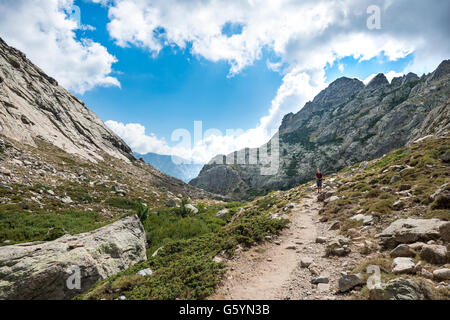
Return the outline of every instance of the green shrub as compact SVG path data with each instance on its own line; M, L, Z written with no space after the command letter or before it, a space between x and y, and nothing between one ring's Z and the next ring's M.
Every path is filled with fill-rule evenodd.
M130 210L136 210L139 208L140 202L138 201L125 198L111 198L106 200L106 204L113 207Z

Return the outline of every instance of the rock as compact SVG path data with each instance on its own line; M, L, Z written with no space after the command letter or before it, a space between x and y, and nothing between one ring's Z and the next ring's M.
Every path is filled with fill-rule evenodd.
M284 206L283 211L287 211L292 210L295 206L295 204L294 203L289 203L285 208Z
M447 263L447 249L445 246L437 245L424 245L421 250L420 255L421 259L427 262L434 264L443 264Z
M415 219L410 218L406 219L399 219L395 221L378 235L377 236L380 240L382 245L387 248L395 248L398 244L405 243L412 243L418 241L427 241L439 238L441 235L440 227L447 222L436 219Z
M409 246L405 244L400 244L394 249L390 252L390 256L394 258L399 257L414 257L416 256L416 252Z
M419 274L424 277L430 279L434 278L433 277L433 274L427 270L422 268L422 269Z
M55 196L55 195L54 191L50 189L46 189L45 191L48 195Z
M70 197L65 197L61 199L62 202L66 204L70 204L74 202L73 201Z
M327 238L323 237L317 237L315 240L316 243L322 244L327 242Z
M424 300L425 296L421 288L418 283L411 279L405 278L398 278L390 280L386 283L369 290L369 299L372 300Z
M66 235L54 241L26 243L8 246L0 248L0 273L2 277L0 284L0 299L69 299L90 289L95 283L135 264L146 260L146 238L144 229L138 217L134 215L121 220L91 232L75 235ZM71 290L67 285L76 274L77 270L81 270L80 277L81 288Z
M359 285L363 284L363 279L361 275L362 274L349 274L343 273L341 277L338 282L339 292L343 293L349 291L355 287Z
M393 206L394 210L401 210L405 207L405 203L401 200L399 200L395 202L394 201Z
M165 204L167 207L172 208L176 207L177 205L176 201L174 199L170 199L166 201Z
M314 284L325 283L326 285L329 281L329 278L325 276L322 276L315 278L311 280L311 283Z
M286 249L291 250L295 250L298 248L294 245L288 245L286 248Z
M138 273L138 275L140 275L144 277L147 276L152 276L153 272L151 269L147 268L146 269L140 270Z
M303 257L302 259L301 257L300 264L302 268L308 268L313 262L312 258L307 257Z
M441 192L435 197L434 203L433 201L432 205L432 208L435 209L450 209L450 190L445 190Z
M414 243L407 245L413 250L418 252L419 251L420 251L425 244L426 243L421 242L418 242Z
M360 233L357 229L353 228L352 228L348 230L347 231L347 235L351 237L352 238L356 238L360 237L361 234Z
M438 269L433 271L433 278L439 281L444 280L442 281L450 280L450 269L446 268L442 268L444 269Z
M443 155L441 155L442 162L443 161L447 163L450 163L450 151L445 152Z
M325 203L330 203L336 201L340 199L338 196L332 196L329 198L324 200Z
M123 296L123 295L119 297L119 300L123 300L121 301L126 300L126 296Z
M339 230L341 225L339 221L337 221L333 223L329 228L330 231L335 230Z
M2 174L2 175L10 177L12 174L13 173L9 170L2 167L0 167L0 174Z
M191 204L186 204L185 207L186 209L190 210L192 214L197 214L199 211L196 207Z
M224 263L226 260L224 258L217 256L213 258L213 261L217 263Z
M390 180L390 184L392 184L400 180L401 180L401 176L399 175L394 175Z
M14 189L13 188L9 186L4 184L0 184L0 188L1 188L5 189L9 191L13 191Z
M373 216L360 214L359 214L352 216L350 219L352 220L359 221L363 222L363 224L367 225L372 223L373 219Z
M414 261L410 258L402 257L398 257L394 259L392 266L392 273L399 274L410 273L414 273L415 269L415 265Z
M448 221L446 222L444 222L439 228L439 232L442 240L446 242L450 242L450 222Z
M229 209L225 208L221 210L216 213L216 217L220 218L221 217L227 214L228 212L229 214Z

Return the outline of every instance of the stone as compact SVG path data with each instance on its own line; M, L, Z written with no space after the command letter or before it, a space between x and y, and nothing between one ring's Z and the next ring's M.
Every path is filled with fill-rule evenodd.
M413 273L414 273L415 269L415 264L412 258L402 257L398 257L394 259L392 266L392 273L396 274Z
M443 154L441 156L442 161L447 162L445 163L450 163L450 151L448 151Z
M394 210L401 210L405 207L405 203L401 200L399 200L395 202L394 201L393 206Z
M217 263L224 263L226 260L224 258L217 256L213 258L213 261Z
M440 225L439 230L440 235L442 240L446 242L450 242L450 221L447 221Z
M186 204L185 207L186 209L190 210L192 214L197 214L199 211L196 207L191 204Z
M286 248L286 249L291 250L295 250L298 248L294 245L288 245Z
M394 258L399 257L415 257L416 255L416 253L409 245L405 244L400 244L390 252L390 256Z
M307 268L313 263L313 259L308 257L303 257L302 259L301 257L300 264L302 268Z
M138 263L146 260L146 237L144 229L138 217L130 216L99 229L86 233L75 235L66 235L54 241L25 243L8 246L0 248L0 273L2 277L0 284L0 299L21 299L26 300L33 299L52 300L69 299L88 290L97 282L115 274ZM74 266L81 268L81 289L70 290L65 283L75 271Z
M376 286L369 291L369 299L372 300L424 300L425 296L419 284L413 280L408 278L397 278L391 280L386 283Z
M419 241L426 241L438 239L441 235L440 227L447 222L436 219L417 219L410 218L406 219L399 219L395 221L378 235L377 236L380 240L382 245L387 248L394 249L398 244L407 243L411 243Z
M341 225L339 221L337 221L333 223L329 228L330 231L335 230L339 230Z
M350 219L352 220L359 221L363 222L363 224L367 225L372 223L373 221L373 216L360 214L359 214L352 216Z
M390 180L390 184L392 184L400 180L401 180L401 176L399 175L394 175Z
M349 274L343 273L340 278L338 282L339 292L344 293L349 291L355 287L360 285L364 283L361 274Z
M66 204L70 204L74 202L73 201L70 197L67 196L67 197L62 198L61 201Z
M439 245L428 245L428 244L423 246L421 251L420 254L421 259L432 264L436 264L438 265L447 263L447 249L445 246Z
M152 276L153 272L151 269L147 268L146 269L140 270L138 273L138 275L140 275L144 277L148 276Z
M229 214L229 209L225 208L221 210L216 213L216 217L220 218L221 217L227 214L228 212Z
M172 208L176 207L177 205L176 201L174 199L170 199L166 201L165 204L167 207Z
M433 271L433 278L439 281L443 281L450 280L450 269L446 268L442 268L444 269L438 269Z
M315 240L316 243L322 244L327 242L327 238L323 237L317 237Z
M329 278L325 276L322 276L314 278L311 280L312 285L313 284L317 284L322 283L327 284L329 282Z
M340 199L338 196L332 196L329 198L324 200L325 203L330 203L336 201Z

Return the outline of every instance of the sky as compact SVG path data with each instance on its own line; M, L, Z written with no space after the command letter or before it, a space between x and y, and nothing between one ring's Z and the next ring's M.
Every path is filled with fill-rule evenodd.
M446 0L341 0L337 1L305 0L153 0L0 0L0 36L9 44L26 53L29 58L62 85L79 97L115 132L125 140L135 152L177 155L203 164L217 154L224 154L246 147L257 147L266 142L277 130L285 113L298 111L331 82L342 76L358 78L367 83L376 73L383 72L390 79L411 71L420 75L433 71L442 60L450 58L449 23L450 2Z

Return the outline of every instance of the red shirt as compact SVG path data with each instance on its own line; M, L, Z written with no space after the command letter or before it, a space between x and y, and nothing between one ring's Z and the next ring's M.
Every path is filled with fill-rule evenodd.
M316 173L316 176L317 180L322 180L322 174L320 173Z

